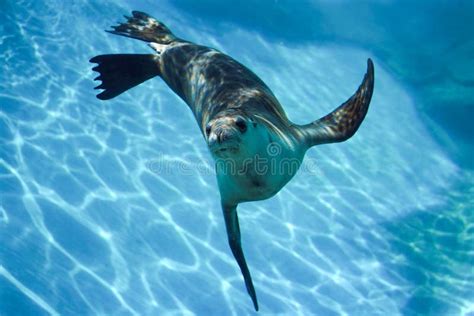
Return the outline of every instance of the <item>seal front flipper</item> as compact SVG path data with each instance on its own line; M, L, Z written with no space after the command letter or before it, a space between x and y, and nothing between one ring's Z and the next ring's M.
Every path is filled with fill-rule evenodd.
M372 95L374 86L374 68L372 60L369 58L367 62L367 72L363 80L356 93L343 104L327 115L309 124L297 127L303 134L309 148L310 147L316 145L327 143L341 142L346 140L353 136L361 124L368 110Z
M227 233L230 247L243 275L247 291L251 298L254 305L255 310L258 311L258 304L255 290L252 281L251 277L243 252L241 245L240 231L237 212L236 205L232 206L222 205L223 210Z
M96 56L89 61L92 63L99 63L93 70L101 74L93 80L101 80L102 84L94 88L96 89L105 89L96 97L102 100L107 100L112 98L139 84L160 74L159 65L159 60L157 55L149 54L111 54Z

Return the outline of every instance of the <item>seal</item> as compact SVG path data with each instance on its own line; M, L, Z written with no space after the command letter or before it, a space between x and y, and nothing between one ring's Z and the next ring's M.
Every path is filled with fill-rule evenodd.
M103 89L97 96L101 100L111 99L153 77L159 76L191 109L215 161L217 179L229 245L242 273L247 291L257 312L258 304L255 290L242 248L237 209L238 203L267 199L276 194L294 176L301 164L306 151L315 145L345 141L355 134L367 113L374 87L374 68L370 57L367 62L367 71L361 84L353 96L329 114L306 125L293 124L287 117L282 107L268 86L250 70L232 58L215 49L195 44L177 37L162 23L143 12L133 11L132 16L107 32L144 41L154 50L156 54L117 54L96 56L89 61L98 65L92 69L100 74L95 80L103 82L95 89Z

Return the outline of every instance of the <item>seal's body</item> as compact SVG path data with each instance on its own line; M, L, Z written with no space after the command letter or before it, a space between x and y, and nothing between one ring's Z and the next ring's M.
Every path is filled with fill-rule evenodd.
M149 42L157 54L125 54L96 56L90 61L99 65L93 69L101 74L95 79L103 82L97 89L105 89L97 97L103 100L110 99L154 76L160 76L176 94L182 98L193 112L216 163L216 172L230 247L244 277L247 289L257 311L258 304L251 278L241 247L239 226L236 208L242 202L266 199L276 194L296 173L308 148L318 144L343 141L351 137L359 127L367 112L373 89L373 63L368 59L368 70L363 82L356 93L346 102L328 115L307 125L297 125L290 122L280 104L266 84L247 68L230 57L214 49L189 42L176 37L165 25L144 13L135 11L131 17L108 32Z
M287 118L281 106L269 88L251 71L230 57L214 49L185 42L177 42L167 47L152 45L160 54L160 73L165 82L186 102L193 112L214 157L220 160L216 167L221 196L227 203L236 204L240 202L265 199L277 193L291 178L298 169L294 168L285 173L272 173L257 169L256 162L271 161L268 152L270 145L279 156L271 158L278 165L277 159L302 160L305 149L300 146L301 136ZM229 137L225 142L220 141L219 137ZM283 142L279 135L284 135ZM246 146L239 146L245 142Z

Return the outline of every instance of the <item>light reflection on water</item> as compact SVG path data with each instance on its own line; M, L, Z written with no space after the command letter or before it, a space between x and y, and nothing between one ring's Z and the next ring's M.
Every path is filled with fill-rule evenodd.
M3 66L0 87L0 184L1 188L0 311L7 314L166 314L247 314L253 312L237 267L228 248L211 159L190 111L157 78L109 102L99 102L93 94L93 74L86 60L97 54L148 51L142 43L108 35L102 30L129 10L112 4L105 10L94 5L63 7L52 1L42 6L28 2L8 7L1 37ZM304 169L275 197L266 201L242 204L239 208L243 243L263 314L455 314L473 312L472 237L472 186L472 177L457 167L430 136L415 112L412 98L376 59L376 87L368 117L355 137L346 143L316 147L308 152L305 163L311 164L311 171ZM192 24L151 7L149 12L179 30L181 36L220 48L251 68L272 88L292 120L300 124L320 117L348 98L355 90L365 72L365 61L372 53L349 47L306 45L293 47L268 41L260 34L228 29L222 37L209 37L200 25ZM171 169L164 173L149 169L152 161L166 162ZM174 165L204 166L200 168L172 169Z

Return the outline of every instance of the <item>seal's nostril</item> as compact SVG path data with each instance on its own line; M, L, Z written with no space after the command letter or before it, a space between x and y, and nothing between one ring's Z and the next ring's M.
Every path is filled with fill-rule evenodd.
M211 131L211 125L209 124L207 124L205 130L207 136L209 136L209 135Z
M236 123L236 125L239 129L241 133L245 133L245 132L247 129L247 125L244 119L240 117L239 116L236 120L235 125Z
M228 133L227 133L224 131L220 131L217 136L218 138L219 143L221 143L227 140L229 137Z

